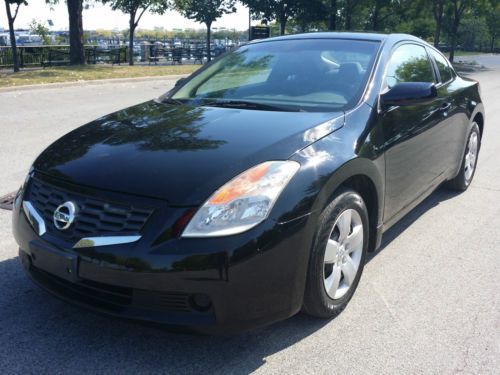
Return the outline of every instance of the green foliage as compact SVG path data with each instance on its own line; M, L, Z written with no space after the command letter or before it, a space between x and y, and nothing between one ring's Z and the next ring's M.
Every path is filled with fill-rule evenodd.
M167 10L170 5L169 0L100 0L105 4L109 4L113 10L119 10L129 15L129 64L134 66L133 46L135 30L138 25L140 20L147 10L155 13L162 14Z
M29 29L31 33L38 35L42 40L44 45L50 45L51 43L51 39L49 35L50 31L48 27L45 26L43 22L33 19L29 25Z
M226 14L235 12L236 10L235 6L236 0L174 0L176 9L187 18L206 25L209 27L215 20Z
M495 47L496 43L500 37L500 1L492 1L489 8L487 10L485 20L486 25L489 37L489 50L492 51Z
M467 15L462 21L458 31L458 39L462 48L466 50L473 50L476 45L479 49L483 49L487 46L489 42L489 38L488 29L486 23L485 17L476 17L472 15Z
M265 18L269 20L276 20L280 25L280 29L281 35L285 33L286 24L290 18L295 18L301 11L308 12L312 9L312 7L317 5L315 1L299 0L239 0L245 5L249 7L252 12L254 17L261 18Z
M210 51L211 27L212 23L223 15L235 12L236 10L235 6L236 0L174 0L176 9L186 17L200 23L204 23L207 27L207 36L206 40L207 46L207 51ZM211 59L211 55L209 52L207 57L210 62Z
M155 13L162 14L168 9L169 5L169 0L102 0L102 4L109 4L113 10L118 10L130 16L130 21L131 25L135 28L138 24L145 12L149 10Z

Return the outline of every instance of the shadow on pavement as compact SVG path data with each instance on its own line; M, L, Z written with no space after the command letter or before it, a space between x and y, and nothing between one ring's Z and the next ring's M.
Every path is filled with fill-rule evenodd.
M17 257L0 262L0 359L2 373L43 372L92 372L149 373L153 372L176 373L248 373L257 369L265 363L267 357L300 341L327 325L329 321L315 319L299 314L285 321L247 333L231 336L195 336L172 333L156 328L97 315L61 302L34 286L22 270ZM440 188L386 233L380 252L425 212L443 201L453 197L457 194Z
M301 314L279 323L247 333L231 336L200 336L172 333L158 328L115 319L88 312L60 301L33 285L22 270L18 257L0 262L0 344L0 362L3 368L2 373L69 372L99 373L104 372L135 373L248 373L257 369L265 363L265 358L300 341L325 325L328 321L311 318Z
M408 228L425 213L442 202L451 199L460 194L459 192L440 187L392 227L384 233L381 247L374 253L368 254L367 263L383 250L396 238Z

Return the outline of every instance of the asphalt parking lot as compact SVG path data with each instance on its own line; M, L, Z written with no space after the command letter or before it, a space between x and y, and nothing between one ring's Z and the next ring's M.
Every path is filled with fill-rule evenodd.
M446 374L459 373L498 374L500 363L500 172L500 63L495 70L474 74L473 78L480 80L487 113L484 139L474 182L467 192L458 194L440 188L385 235L382 249L370 258L356 293L346 310L335 319L328 321L316 320L300 314L284 322L235 336L209 337L174 334L159 329L99 316L60 302L34 286L22 272L17 256L17 248L10 231L10 212L0 210L0 368L2 373L237 373L427 373ZM0 91L0 196L16 189L21 183L33 159L52 141L71 129L106 113L156 96L173 85L173 79L99 84L84 84L58 87Z

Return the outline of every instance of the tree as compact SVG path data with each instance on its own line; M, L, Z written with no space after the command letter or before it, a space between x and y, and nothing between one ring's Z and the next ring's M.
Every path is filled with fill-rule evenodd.
M463 16L466 11L471 9L475 0L449 0L451 4L450 5L450 11L451 15L450 19L451 23L450 30L450 54L449 58L450 62L453 62L457 43L457 39L458 29Z
M354 12L356 8L361 2L363 0L345 0L344 10L345 28L347 30L351 30L352 28L352 19Z
M33 19L29 25L29 29L31 33L37 35L41 38L44 45L47 45L51 44L51 39L49 35L50 31L48 27L47 27L41 22L34 19Z
M66 0L69 19L69 33L70 55L70 65L81 65L85 64L85 55L83 37L83 23L82 16L84 0ZM54 4L58 4L61 0L45 0L47 4L53 5Z
M328 26L328 30L333 31L337 30L337 19L338 5L338 1L336 0L328 0L329 2L329 13Z
M323 23L325 20L325 15L328 14L328 8L325 4L323 0L301 0L301 3L299 5L299 9L296 13L294 20L299 28L300 32L307 32L310 26L318 26L319 23Z
M440 38L442 27L444 11L445 0L432 0L433 6L432 8L433 12L434 19L436 23L436 26L434 36L434 45L437 49L438 48L440 40Z
M405 19L406 13L412 10L407 1L403 0L393 1L395 0L372 0L368 2L369 12L369 24L366 25L366 28L373 31L381 31L387 28L392 29L392 25L387 25L387 20L393 18L400 22Z
M236 0L175 0L175 8L186 17L200 23L205 23L207 30L206 40L207 48L207 58L209 62L211 59L211 50L210 46L211 42L211 26L213 22L225 14L236 12L235 4Z
M13 60L13 68L14 72L19 72L19 64L17 56L17 48L15 36L14 25L16 19L21 5L28 5L27 0L5 0L6 11L8 20L9 31ZM15 6L14 12L12 12L11 5Z
M495 43L497 39L500 35L500 3L495 4L494 5L492 1L492 9L490 9L486 16L486 23L490 39L490 52L493 52L495 47Z
M113 10L119 10L129 15L129 65L134 65L134 56L133 51L135 31L142 17L146 11L150 10L156 13L163 14L169 6L168 0L102 0L103 4L110 4Z
M295 17L301 9L306 6L308 0L241 0L242 3L249 7L252 11L261 15L269 20L276 20L280 25L280 34L283 35L285 34L286 25L289 19Z

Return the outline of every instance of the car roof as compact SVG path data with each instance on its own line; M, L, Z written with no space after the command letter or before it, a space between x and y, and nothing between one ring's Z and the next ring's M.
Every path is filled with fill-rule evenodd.
M377 41L381 42L385 41L389 41L393 43L404 40L424 42L422 39L409 34L389 34L377 33L355 32L310 32L312 33L307 33L288 35L269 38L252 41L251 43L257 43L279 41L285 40L328 39L341 39L360 40Z

